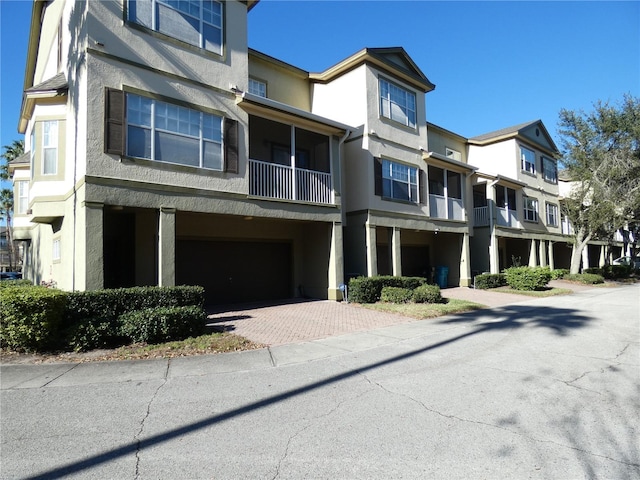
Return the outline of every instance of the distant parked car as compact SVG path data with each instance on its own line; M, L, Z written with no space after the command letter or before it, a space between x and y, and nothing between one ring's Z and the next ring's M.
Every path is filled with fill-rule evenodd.
M0 280L17 280L22 278L22 273L18 272L0 272Z
M640 256L624 256L613 260L612 264L615 265L622 265L631 266L635 269L640 269Z

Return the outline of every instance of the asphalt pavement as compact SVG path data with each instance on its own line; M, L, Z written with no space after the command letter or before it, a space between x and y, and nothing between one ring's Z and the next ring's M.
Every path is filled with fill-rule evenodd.
M237 353L163 360L74 364L6 365L0 366L0 478L128 478L259 479L520 478L543 479L571 478L638 479L640 470L640 284L613 288L595 288L564 296L530 300L486 310L428 320L393 324L358 332Z

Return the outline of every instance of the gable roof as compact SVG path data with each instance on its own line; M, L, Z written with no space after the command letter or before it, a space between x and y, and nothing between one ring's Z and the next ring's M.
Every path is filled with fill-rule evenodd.
M499 142L517 137L530 142L534 142L551 153L558 154L559 150L552 139L542 121L538 119L533 121L526 122L473 137L468 139L469 144L481 146ZM529 133L535 131L535 136ZM543 138L539 138L541 134Z
M384 70L401 79L416 88L425 92L435 89L435 84L432 83L413 61L402 47L388 47L386 48L365 48L341 61L323 72L310 74L310 79L315 82L326 83L366 63L374 65Z

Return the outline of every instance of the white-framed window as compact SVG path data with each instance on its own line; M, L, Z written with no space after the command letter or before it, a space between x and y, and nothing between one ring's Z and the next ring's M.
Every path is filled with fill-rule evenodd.
M535 175L536 171L535 164L535 152L525 147L520 146L521 160L521 166L522 170L531 174Z
M222 117L212 114L130 93L126 93L126 115L127 137L126 154L133 157L222 171L224 167L222 147Z
M34 169L35 162L34 164L35 158L36 144L35 129L35 125L33 125L32 128L30 136L30 178L32 181L34 177L34 173L35 167Z
M43 160L42 173L45 175L57 175L58 147L58 120L42 121L42 156Z
M558 206L554 204L546 203L546 213L547 225L557 227L558 225Z
M545 157L542 158L543 176L544 180L553 183L557 183L557 165L556 161Z
M17 202L15 213L20 214L26 214L28 209L29 199L29 181L24 180L16 182Z
M399 200L410 201L408 202L418 203L418 168L382 159L382 193L383 197Z
M445 156L454 160L461 161L462 157L460 152L450 148L445 148Z
M380 115L400 123L409 127L415 128L416 124L416 97L414 93L380 77L379 82L380 104Z
M223 51L223 7L222 2L213 0L128 0L127 7L127 20L187 43L221 55Z
M538 200L534 198L525 196L523 198L524 220L531 222L538 222Z
M61 241L59 237L53 239L52 248L52 260L55 261L60 261L61 257Z
M249 93L262 97L267 98L267 86L265 82L251 78L249 78L248 89Z

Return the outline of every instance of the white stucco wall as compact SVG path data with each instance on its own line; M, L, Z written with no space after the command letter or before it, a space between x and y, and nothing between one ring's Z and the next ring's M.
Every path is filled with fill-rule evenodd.
M317 83L312 84L312 113L319 115L356 127L367 124L367 99L365 89L367 67L363 65L325 84Z
M518 179L520 167L519 166L519 150L514 139L485 146L470 145L468 153L468 163L479 168L480 172L495 176L500 175L514 179Z

